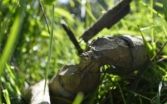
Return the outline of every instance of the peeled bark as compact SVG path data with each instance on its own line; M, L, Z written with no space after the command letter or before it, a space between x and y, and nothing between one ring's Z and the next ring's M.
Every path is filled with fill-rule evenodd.
M43 80L39 82L27 89L24 93L24 98L26 102L24 103L33 104L51 104L50 99L49 91L48 84L47 82L45 87L45 80Z

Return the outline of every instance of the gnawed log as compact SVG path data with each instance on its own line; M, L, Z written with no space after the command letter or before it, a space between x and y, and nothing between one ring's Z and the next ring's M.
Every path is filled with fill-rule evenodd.
M81 61L79 64L75 65L67 65L62 68L55 77L51 80L49 84L49 88L51 96L51 100L57 101L58 100L65 103L70 102L78 92L89 93L94 90L95 90L98 85L99 85L100 71L100 66L102 66L108 64L113 65L120 69L125 69L117 72L123 72L121 73L128 74L124 72L128 72L128 73L134 69L144 65L147 62L148 58L146 48L143 42L142 38L138 37L126 36L116 36L114 37L109 37L99 38L91 43L89 46L90 46L90 50L82 54Z
M47 82L45 87L45 80L43 80L39 82L25 90L24 95L24 97L25 103L30 104L51 104L50 99L49 90L48 86L48 82Z
M56 76L50 81L49 86L50 93L51 97L51 101L60 101L62 104L62 102L67 103L71 101L73 101L72 100L78 92L82 92L85 94L89 93L95 90L99 84L100 80L99 82L100 76L99 67L97 63L91 62L89 60L85 59L83 59L80 64L76 65L68 65L64 66Z
M125 36L117 36L113 37L107 37L99 38L91 43L89 46L91 48L88 51L83 53L81 59L80 63L76 65L65 65L51 81L50 79L49 86L49 93L48 90L48 86L46 86L45 94L44 91L44 81L42 81L34 85L27 90L26 96L28 100L31 104L45 103L50 104L50 99L52 104L58 103L59 104L71 104L73 100L73 99L78 92L82 92L85 94L87 94L93 91L99 86L100 78L100 66L102 66L108 64L116 66L118 68L125 69L117 72L123 72L121 73L127 74L127 73L124 72L128 72L134 69L144 65L147 62L148 58L146 49L144 44L142 38L137 37ZM130 73L127 75L130 76Z
M100 38L99 37L96 41L95 39L90 45L89 44L90 50L82 54L83 57L87 57L90 60L96 62L101 65L109 64L112 65L116 66L117 68L126 69L132 69L137 68L144 65L148 59L147 51L145 46L141 37L137 37L127 36L123 35L125 36L117 36L111 37L111 36Z

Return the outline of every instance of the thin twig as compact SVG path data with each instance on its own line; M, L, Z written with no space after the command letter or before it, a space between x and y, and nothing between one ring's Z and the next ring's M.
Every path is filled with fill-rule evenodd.
M65 22L61 22L61 24L63 28L66 32L68 36L74 45L76 49L77 50L79 55L83 52L83 51L78 42L74 34L67 26Z

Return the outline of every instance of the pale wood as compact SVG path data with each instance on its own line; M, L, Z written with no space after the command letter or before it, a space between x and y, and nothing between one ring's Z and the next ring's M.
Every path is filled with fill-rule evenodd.
M25 91L24 99L26 100L26 103L31 104L51 104L50 99L49 91L48 87L48 83L47 82L45 87L45 80L41 80L41 81L30 87Z

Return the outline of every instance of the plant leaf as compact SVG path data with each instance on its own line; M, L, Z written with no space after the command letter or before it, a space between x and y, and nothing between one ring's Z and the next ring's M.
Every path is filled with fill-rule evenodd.
M0 58L0 76L1 74L2 73L6 63L7 63L10 58L11 57L14 50L14 46L16 42L18 35L20 31L20 29L22 25L23 21L23 16L24 18L23 13L22 11L21 13L16 16L13 24L10 30L9 37L6 44L3 52Z

